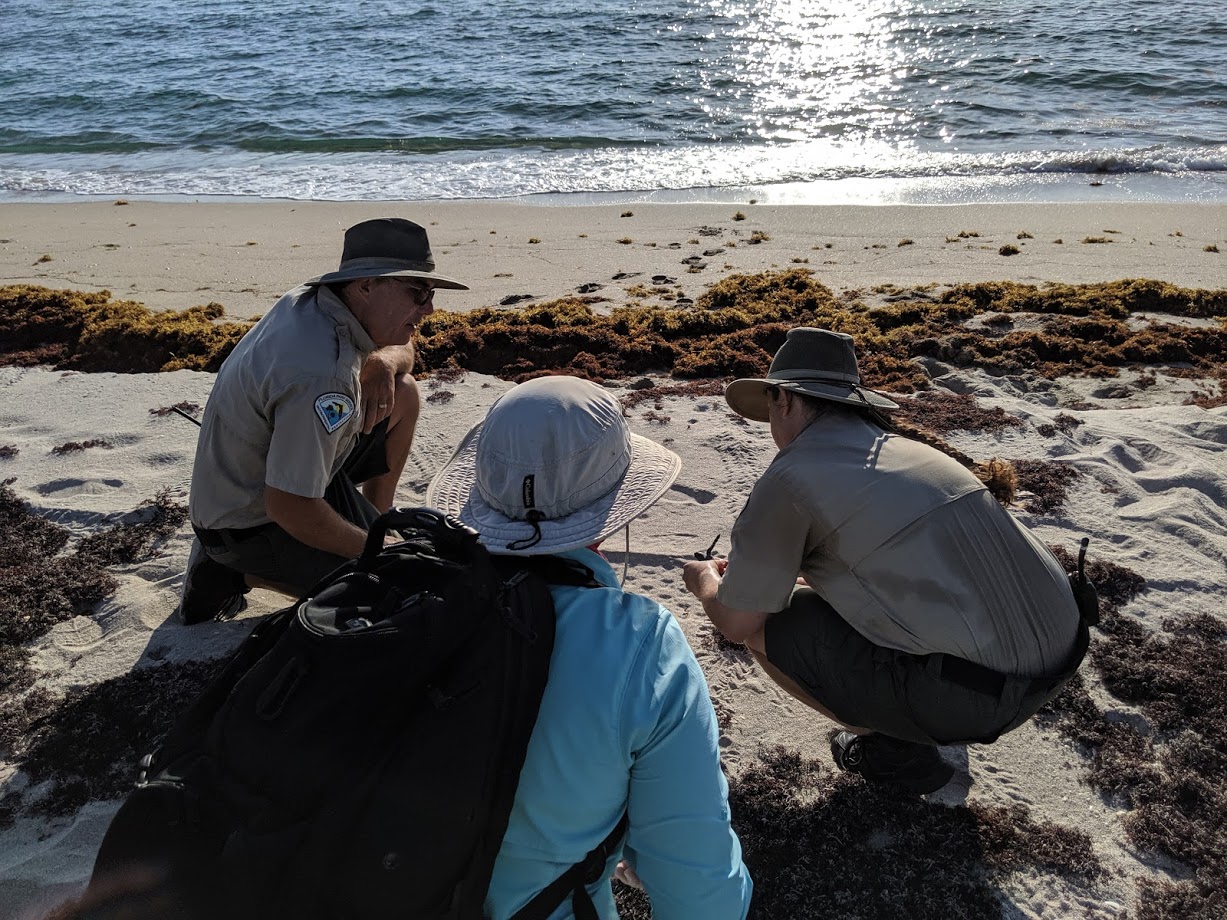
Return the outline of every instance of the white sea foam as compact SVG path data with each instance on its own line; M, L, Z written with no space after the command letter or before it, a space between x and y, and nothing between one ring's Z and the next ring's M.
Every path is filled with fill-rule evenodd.
M1074 188L1096 200L1111 196L1087 190L1094 180L1129 187L1125 197L1147 196L1171 200L1223 200L1227 195L1227 147L1128 151L1092 150L1073 152L1019 151L1002 154L931 152L887 145L808 141L794 144L651 147L606 147L590 150L502 150L440 154L253 154L244 152L177 154L151 153L102 158L81 155L0 157L0 197L129 195L159 197L227 196L327 200L503 198L547 194L617 195L688 191L696 198L708 190L789 186L794 200L800 187L812 187L810 199L843 198L836 186L879 189L870 196L887 200L1030 200L1067 199Z

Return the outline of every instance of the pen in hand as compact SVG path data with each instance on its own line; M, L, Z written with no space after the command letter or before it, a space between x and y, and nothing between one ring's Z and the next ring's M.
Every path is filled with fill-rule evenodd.
M695 551L693 555L696 560L708 560L713 559L715 548L722 534L718 533L706 551Z

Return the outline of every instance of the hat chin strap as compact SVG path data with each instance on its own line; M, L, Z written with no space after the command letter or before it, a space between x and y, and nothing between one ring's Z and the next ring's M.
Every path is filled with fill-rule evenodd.
M625 540L624 561L622 576L620 586L624 588L628 573L630 549L630 541L629 537L630 523L628 522L624 529Z

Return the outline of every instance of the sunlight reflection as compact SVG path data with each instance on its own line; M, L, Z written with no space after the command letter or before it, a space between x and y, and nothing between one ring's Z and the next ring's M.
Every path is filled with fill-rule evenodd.
M929 56L924 46L936 4L918 0L834 0L822 4L813 0L710 0L708 6L714 17L734 26L727 34L734 40L729 53L737 59L714 63L709 87L735 73L736 97L743 112L748 98L754 115L746 133L762 140L798 140L854 134L889 133L897 137L901 126L919 125L923 115L903 87L916 73L915 64Z

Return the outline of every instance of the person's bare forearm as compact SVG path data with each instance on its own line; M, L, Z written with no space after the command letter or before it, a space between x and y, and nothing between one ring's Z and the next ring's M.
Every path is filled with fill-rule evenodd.
M705 560L686 563L683 567L683 577L687 588L700 602L706 616L727 640L742 643L761 630L770 614L766 612L746 611L730 608L718 600L717 595L722 579L725 562L721 560Z
M366 532L344 519L322 498L307 498L267 488L265 506L270 518L294 538L307 545L346 558L355 558L360 555L365 544Z
M701 602L705 615L729 642L743 643L750 637L762 629L770 613L737 610L728 607L713 596Z
M397 375L412 373L415 363L415 351L412 341L404 345L391 345L378 349L375 353L385 360Z

